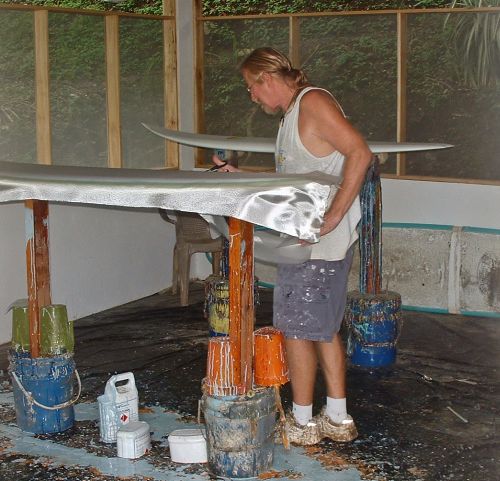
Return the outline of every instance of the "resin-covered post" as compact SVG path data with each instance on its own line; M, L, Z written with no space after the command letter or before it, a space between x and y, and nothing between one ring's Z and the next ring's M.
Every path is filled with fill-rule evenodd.
M361 230L359 242L360 248L360 270L359 289L362 294L377 294L381 292L382 280L382 201L380 175L380 171L378 159L376 155L367 173L366 178L360 193L361 213L360 230Z
M234 376L236 384L244 386L244 394L252 388L252 371L254 316L254 268L253 245L253 224L233 218L229 218L229 232L230 236L229 245L229 302L230 310L229 335L233 351L235 370Z
M37 358L40 354L40 307L51 304L50 283L49 248L49 241L48 226L49 214L48 201L28 200L25 203L25 226L28 306L31 358Z

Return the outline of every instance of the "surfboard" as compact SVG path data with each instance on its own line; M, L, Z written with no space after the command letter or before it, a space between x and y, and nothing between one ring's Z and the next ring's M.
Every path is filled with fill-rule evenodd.
M151 126L144 123L142 125L151 132L166 139L188 146L212 149L223 149L246 152L269 153L274 153L275 145L275 138L262 137L227 136L221 135L199 134L173 130L164 128L159 126ZM376 154L384 153L421 151L442 149L454 147L453 145L442 143L393 142L377 141L367 141L372 152Z

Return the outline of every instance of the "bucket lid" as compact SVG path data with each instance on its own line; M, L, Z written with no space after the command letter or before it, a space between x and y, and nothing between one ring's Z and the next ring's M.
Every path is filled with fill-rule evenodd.
M144 421L131 421L125 425L121 425L118 430L118 433L133 433L138 432L149 431L150 427L148 423Z
M201 440L206 440L202 429L198 428L187 428L185 429L179 429L172 431L168 437L168 442L198 442Z

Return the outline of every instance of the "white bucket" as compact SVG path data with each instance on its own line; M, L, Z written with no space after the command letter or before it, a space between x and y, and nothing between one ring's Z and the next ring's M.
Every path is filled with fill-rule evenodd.
M118 428L133 421L138 421L138 393L135 384L135 379L132 372L118 374L113 376L107 381L104 394L98 397L100 420L100 438L102 442L108 443L112 443L116 442ZM126 383L121 385L116 386L116 383L126 381Z
M117 432L117 456L123 458L135 459L141 457L145 452L151 448L150 429L149 424L143 421L133 421L125 425L120 427Z
M206 440L204 434L201 429L192 429L179 429L174 431L168 436L168 440L170 449L171 461L179 463L207 463L207 453Z

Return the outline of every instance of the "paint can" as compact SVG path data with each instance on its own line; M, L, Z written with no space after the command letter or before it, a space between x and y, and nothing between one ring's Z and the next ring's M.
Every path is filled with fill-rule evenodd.
M230 396L242 394L244 391L244 385L237 385L235 380L240 378L239 373L240 367L235 361L233 353L232 344L228 336L210 338L208 346L207 367L206 376L202 383L202 390L209 395L214 396Z
M209 323L209 336L227 336L229 332L229 280L216 276L209 276L205 282L205 314Z
M254 381L256 385L267 387L277 385L282 385L289 381L288 366L286 360L286 356L283 333L279 330L273 327L264 327L254 331Z
M188 428L186 429L178 429L171 432L168 438L171 460L177 463L207 463L207 450L205 434L200 428Z
M28 353L20 353L10 349L9 356L9 370L12 380L17 425L21 430L36 434L60 433L67 430L74 425L74 404L80 395L81 385L72 355L68 354L50 357L31 358ZM77 395L73 399L73 383L75 376L79 386Z
M382 367L394 363L396 358L396 346L402 327L401 298L400 294L391 291L375 294L363 294L358 291L350 291L347 296L345 319L348 330L348 346L347 351L352 364L365 367Z
M280 417L282 440L285 449L289 449L289 441L286 428L284 429L286 419L284 410L282 404L280 392L280 386L289 381L289 373L286 358L285 341L283 333L279 330L273 327L264 327L254 331L254 384L264 387L273 387L275 396L276 407Z
M211 473L217 476L232 478L244 478L255 477L271 469L274 455L274 435L276 423L276 409L274 388L258 388L241 396L220 397L203 395L202 400L202 407L206 425L208 462Z
M118 374L113 376L107 381L104 394L98 397L99 412L100 420L99 427L101 441L107 443L113 443L117 441L117 435L118 429L132 421L138 421L138 393L135 384L135 379L132 372Z
M132 421L127 424L120 427L117 432L117 456L122 458L135 459L140 457L146 453L151 447L150 427L149 424L143 421Z

